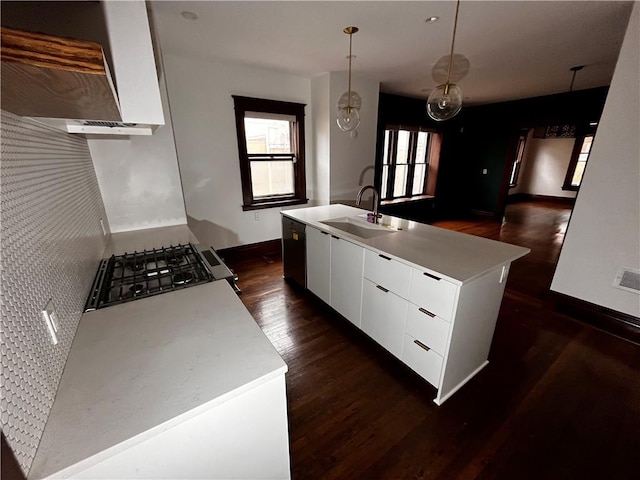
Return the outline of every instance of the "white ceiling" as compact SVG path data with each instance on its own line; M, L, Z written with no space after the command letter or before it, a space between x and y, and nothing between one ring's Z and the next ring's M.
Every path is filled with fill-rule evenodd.
M163 51L197 58L226 61L282 71L310 78L326 72L346 71L349 39L341 30L348 25L358 26L361 31L353 36L353 72L381 82L381 91L424 98L436 84L431 76L431 68L438 59L449 52L455 11L455 1L153 1L152 6L160 34ZM466 56L471 62L471 71L460 83L467 104L480 104L566 92L571 84L571 66L586 65L577 75L573 90L609 85L632 6L632 2L602 1L498 1L468 0L461 2L455 51ZM180 14L184 11L196 12L198 20L186 20ZM429 25L424 20L433 15L441 17L438 22Z

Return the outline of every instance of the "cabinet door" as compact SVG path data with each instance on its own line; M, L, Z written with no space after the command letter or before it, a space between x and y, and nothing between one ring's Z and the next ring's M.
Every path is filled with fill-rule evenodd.
M364 248L332 235L331 239L330 284L330 304L335 310L360 328L361 299L363 278Z
M307 244L306 253L307 277L307 288L327 304L331 305L330 296L330 241L331 239L329 234L313 227L307 226L306 231L306 240Z
M401 358L404 338L408 307L408 302L382 286L365 279L363 286L362 315L362 330L386 349L398 358Z

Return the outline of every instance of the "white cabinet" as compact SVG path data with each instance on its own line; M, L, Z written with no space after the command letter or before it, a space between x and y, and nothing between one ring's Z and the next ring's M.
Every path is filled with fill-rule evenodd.
M204 411L174 426L161 428L157 434L128 448L111 455L104 455L105 459L87 467L81 463L72 467L76 473L62 476L59 472L45 478L56 479L65 478L88 479L130 479L134 478L161 479L225 479L229 478L272 479L291 479L290 468L285 379L283 374L263 384L253 387L221 404ZM174 453L175 445L180 445L180 455Z
M331 257L330 242L331 238L328 233L312 227L307 226L306 231L306 256L307 278L307 288L327 304L331 305L330 288L330 273Z
M307 225L306 232L306 262L307 288L322 300L355 325L360 327L361 305L363 277L364 251L362 247L316 228Z
M402 358L402 351L407 313L409 303L404 299L391 292L389 289L365 279L363 284L361 329L378 343L398 358Z
M363 276L364 248L333 235L330 241L331 245L330 278L330 306L354 324L360 328L360 320Z
M514 260L528 253L527 249L519 247L390 217L385 220L399 229L396 233L369 239L346 233L325 223L326 219L359 216L360 210L342 205L330 205L288 211L284 214L307 224L308 236L308 288L437 389L434 401L439 406L464 385L488 364L488 356L510 264ZM330 234L329 247L322 229Z

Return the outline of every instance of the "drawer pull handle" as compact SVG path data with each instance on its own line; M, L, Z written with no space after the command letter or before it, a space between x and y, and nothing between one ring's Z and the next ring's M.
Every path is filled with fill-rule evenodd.
M381 254L379 254L379 258L380 257L386 260L391 260L391 258Z
M325 235L329 235L329 233L324 231L321 231L321 233Z
M337 240L340 240L340 238L334 235L331 235L331 237Z
M423 275L424 275L428 277L436 280L439 281L442 279L434 275L424 272L423 271Z
M436 316L435 314L421 307L418 310L422 313L427 315L433 318Z
M414 340L414 343L426 351L429 351L430 349L431 348L427 346L418 340Z
M377 288L385 293L389 292L389 290L379 285L376 285L376 289Z

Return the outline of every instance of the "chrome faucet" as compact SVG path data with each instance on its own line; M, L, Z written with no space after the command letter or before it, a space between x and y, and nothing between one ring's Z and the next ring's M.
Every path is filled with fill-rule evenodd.
M365 185L358 191L356 199L356 205L359 206L361 202L363 193L369 189L373 190L372 208L373 212L373 223L378 223L378 219L380 215L378 213L379 193L373 185Z

